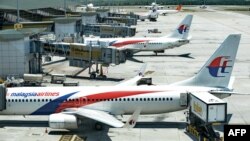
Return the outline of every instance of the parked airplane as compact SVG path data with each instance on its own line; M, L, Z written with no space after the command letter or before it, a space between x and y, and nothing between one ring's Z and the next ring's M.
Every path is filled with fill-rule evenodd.
M191 25L193 15L187 15L184 19L171 34L166 36L161 37L157 37L149 38L151 37L131 38L97 38L99 39L93 38L85 38L84 41L85 44L92 44L104 43L108 44L108 46L117 48L123 50L124 50L129 54L127 55L131 55L137 52L144 51L152 51L156 53L164 53L165 49L172 49L172 48L181 46L186 44L190 42L191 37L189 36L189 32Z
M137 119L140 114L157 114L177 111L185 109L187 105L181 105L183 99L182 95L183 93L192 92L200 93L205 92L215 93L222 98L229 96L232 94L229 87L231 75L237 52L241 35L237 34L231 34L227 38L216 51L208 60L198 73L194 77L171 85L161 86L128 86L120 85L116 86L80 87L31 87L9 88L7 89L6 98L1 99L1 104L1 109L0 114L5 115L49 115L49 126L52 128L60 128L71 129L78 128L78 124L81 120L83 123L85 118L90 119L114 127L133 127L135 124ZM122 115L124 114L133 114L125 124L116 118L115 115ZM5 93L1 91L0 97L4 97ZM5 109L2 102L6 102Z
M91 3L90 3L86 5L81 5L76 7L76 12L82 12L91 11L95 11L95 10L100 8L101 7L96 7Z
M157 20L159 13L158 14L157 10L153 9L154 10L150 10L147 14L143 15L137 15L139 16L139 20L144 21L147 19L150 21L157 21Z
M157 13L161 15L165 15L164 16L168 14L173 14L177 13L181 11L182 5L179 5L175 8L177 9L171 10L157 10Z
M144 5L145 9L150 9L150 10L154 9L158 10L159 9L163 9L164 7L165 6L160 6L160 5L155 2L157 1L153 2L152 2L150 6L145 6Z

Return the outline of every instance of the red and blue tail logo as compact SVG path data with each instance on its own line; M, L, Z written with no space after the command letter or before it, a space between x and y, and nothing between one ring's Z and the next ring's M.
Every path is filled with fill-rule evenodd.
M184 24L183 24L179 26L178 30L179 34L183 34L185 32L189 29L189 26Z
M210 75L214 77L225 77L225 74L228 73L230 72L226 72L226 68L231 67L233 66L229 66L228 63L229 62L233 61L228 59L231 57L227 56L221 56L216 58L208 65L210 66L207 66L209 70Z

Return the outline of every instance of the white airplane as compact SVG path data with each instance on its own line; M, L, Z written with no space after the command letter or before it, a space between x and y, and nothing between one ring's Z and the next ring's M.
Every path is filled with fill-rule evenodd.
M191 26L193 15L187 15L184 19L171 34L166 36L160 37L155 37L151 38L149 37L129 38L86 38L84 39L84 43L88 45L92 44L92 45L100 43L104 43L108 45L110 47L114 47L118 49L127 51L128 55L131 55L137 52L142 51L153 51L157 54L158 53L162 53L167 49L172 49L172 48L181 46L186 44L190 42L191 36L189 36L189 31Z
M157 21L157 20L159 13L158 14L157 10L153 9L154 10L150 10L147 14L143 15L137 15L139 16L139 20L144 21L147 19L150 21Z
M182 5L179 5L175 8L177 9L171 10L157 10L157 13L161 15L165 15L164 16L168 14L174 14L180 12L182 8Z
M90 11L94 11L100 8L101 7L93 7L95 6L91 3L90 3L86 5L77 6L76 8L76 12L83 12Z
M180 104L181 100L181 93L194 92L204 94L204 92L214 93L221 98L222 98L232 95L231 89L232 81L230 81L232 71L241 36L240 34L231 34L227 38L216 51L208 60L198 73L193 77L189 79L169 85L155 86L127 86L121 85L115 86L65 87L30 87L8 88L6 93L0 91L0 97L7 97L1 100L6 105L5 109L1 102L1 115L49 115L49 127L58 129L62 128L67 129L73 129L78 128L78 123L83 122L86 118L114 127L133 127L135 124L137 119L140 114L157 114L177 111L185 109L187 107ZM115 115L133 114L125 124L121 121L115 117Z
M147 9L151 9L150 10L155 9L159 10L157 9L163 9L164 7L165 6L161 6L155 2L152 2L150 6L144 6L146 10Z

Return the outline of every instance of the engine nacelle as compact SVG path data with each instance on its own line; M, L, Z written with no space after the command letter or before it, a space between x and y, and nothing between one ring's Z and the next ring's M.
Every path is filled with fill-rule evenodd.
M62 114L63 113L59 113L57 114L51 114L49 117L49 126L50 128L59 129L77 129L78 127L78 121L76 116L72 115Z

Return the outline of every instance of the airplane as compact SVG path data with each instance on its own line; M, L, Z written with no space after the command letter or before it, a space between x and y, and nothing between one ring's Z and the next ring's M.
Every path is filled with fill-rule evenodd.
M153 9L154 10L150 10L147 14L141 15L137 15L139 16L138 19L142 21L145 21L147 19L150 21L157 21L157 20L159 13L158 14L157 10Z
M83 12L90 11L94 11L100 8L101 7L96 7L91 3L90 3L86 5L81 5L76 7L76 12Z
M174 14L180 12L182 8L182 5L179 5L175 8L177 9L171 10L157 10L157 13L161 15L165 15L164 16L168 14Z
M49 127L57 129L77 129L80 122L84 122L84 120L88 119L98 122L96 128L100 130L103 124L118 128L131 128L135 125L139 115L146 114L156 114L172 112L186 109L188 107L180 104L182 93L190 93L194 92L204 94L204 92L208 92L214 94L220 98L224 98L233 94L231 87L233 83L231 77L232 72L241 36L240 34L230 34L195 76L183 81L177 82L169 85L149 86L145 85L141 86L127 86L123 85L111 86L91 86L69 87L25 87L7 88L6 92L0 91L1 100L5 105L1 105L0 115L49 115L48 121L49 123ZM133 114L125 124L114 116L116 115Z
M165 8L163 7L165 6L160 6L160 5L155 2L157 1L153 2L152 2L150 6L144 6L146 10L147 9L151 9L149 10L156 9L157 10Z
M169 35L161 37L155 37L151 38L149 37L129 38L86 38L84 39L84 43L88 45L92 45L100 43L105 43L110 47L114 47L121 50L125 50L128 56L132 56L135 53L142 51L153 51L157 56L157 53L164 53L165 49L170 49L184 45L190 42L191 36L189 36L189 31L191 26L193 15L187 15L172 33Z

